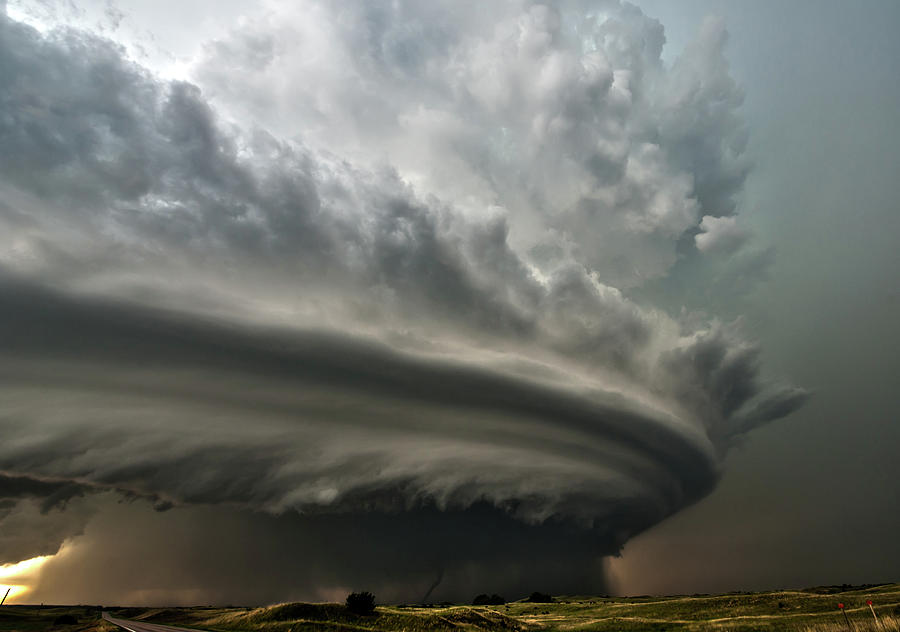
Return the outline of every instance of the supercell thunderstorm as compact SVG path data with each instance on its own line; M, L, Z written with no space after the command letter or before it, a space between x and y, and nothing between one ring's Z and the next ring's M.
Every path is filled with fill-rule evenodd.
M663 27L630 5L615 2L499 3L306 2L277 5L202 46L187 81L164 80L107 38L74 28L38 29L0 15L0 478L1 563L66 551L47 566L36 594L87 602L101 593L134 603L326 598L352 587L371 588L386 599L416 599L439 577L434 597L468 598L474 584L490 591L603 589L601 557L617 553L626 540L713 490L725 452L741 435L802 405L804 390L762 378L758 350L734 324L697 314L672 315L629 297L630 291L665 275L682 258L726 257L751 239L735 215L749 166L742 156L747 133L738 114L742 94L728 73L723 24L709 19L674 63L662 63ZM159 561L141 584L127 573L127 562L151 554ZM73 588L58 578L77 566L85 581ZM122 563L96 561L101 548Z

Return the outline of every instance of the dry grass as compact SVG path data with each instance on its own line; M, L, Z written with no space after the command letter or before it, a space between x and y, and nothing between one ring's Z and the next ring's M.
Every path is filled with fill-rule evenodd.
M900 632L900 584L885 584L876 586L824 587L809 590L713 595L619 598L609 597L558 597L554 603L512 602L502 606L441 606L437 607L380 605L372 615L354 615L342 604L290 603L258 608L115 608L113 616L216 632L605 632L621 632L654 630L670 632L758 632L762 631L817 632ZM99 618L99 608L67 606L5 606L0 609L0 632L124 632ZM54 625L57 616L69 613L79 621L74 625ZM880 624L876 625L866 601L873 600ZM838 609L838 603L845 604L850 627Z
M798 632L900 632L900 618L894 616L886 615L878 618L878 624L871 616L867 619L861 620L857 617L851 619L849 629L846 621L841 620L829 623L822 623L798 628Z

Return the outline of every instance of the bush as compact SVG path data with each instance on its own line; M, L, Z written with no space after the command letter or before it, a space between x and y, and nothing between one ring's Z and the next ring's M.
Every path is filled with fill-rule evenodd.
M485 594L480 594L474 598L472 604L477 606L480 605L502 605L506 603L506 601L503 597L496 594L489 595Z
M57 617L54 621L54 625L74 625L78 623L76 618L70 614L64 614Z
M533 592L527 599L526 601L532 603L553 603L554 601L553 597L547 594L539 592Z
M375 609L375 596L369 592L355 592L348 595L346 599L347 608L353 613L361 615L367 615L373 613Z

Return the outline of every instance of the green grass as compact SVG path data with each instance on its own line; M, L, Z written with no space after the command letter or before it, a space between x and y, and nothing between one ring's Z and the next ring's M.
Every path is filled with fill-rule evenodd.
M847 631L847 624L837 607L838 601L845 604L852 632L900 632L900 583L860 588L828 587L799 591L660 597L613 598L605 597L557 597L555 603L535 604L522 601L499 606L474 606L462 605L439 607L380 606L369 616L353 615L341 604L290 603L260 608L127 608L113 610L114 616L220 632L393 632L397 631L418 632L437 631L563 632L663 630L693 632L724 630L732 632L755 631L838 632ZM36 632L44 630L64 630L68 632L113 632L97 613L84 608L5 606L0 609L0 632ZM52 623L59 615L68 613L78 617L78 625L56 626ZM882 624L876 628L866 602L871 598Z

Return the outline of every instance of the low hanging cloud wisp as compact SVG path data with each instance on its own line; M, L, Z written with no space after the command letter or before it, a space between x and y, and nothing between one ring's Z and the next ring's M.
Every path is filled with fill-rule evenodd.
M433 596L465 597L475 581L490 590L526 590L542 577L544 589L576 591L602 588L598 559L617 552L627 539L707 494L716 483L722 458L737 436L799 407L806 392L761 379L758 348L742 339L737 324L674 318L628 300L626 290L667 273L686 237L730 221L747 168L741 156L745 133L735 112L741 99L722 56L726 33L711 20L671 69L661 63L662 27L630 6L606 2L600 12L584 3L469 5L307 2L252 19L206 46L194 69L196 83L165 81L126 57L120 46L83 30L41 31L0 15L0 62L6 87L0 101L0 345L0 431L0 525L44 525L14 548L0 548L1 562L54 553L68 537L67 553L48 565L36 594L62 600L211 601L328 597L353 586L374 588L387 598L413 599L442 578ZM92 563L101 549L117 551L122 561L152 555L161 569L154 589L122 569ZM180 545L148 536L124 544L121 523L132 533L175 533L192 543L193 562L178 564ZM74 592L59 581L75 561L88 579ZM247 572L267 574L251 597L236 588ZM282 567L290 557L308 560L300 577ZM122 498L136 500L133 511L117 507ZM136 517L151 503L159 512Z

